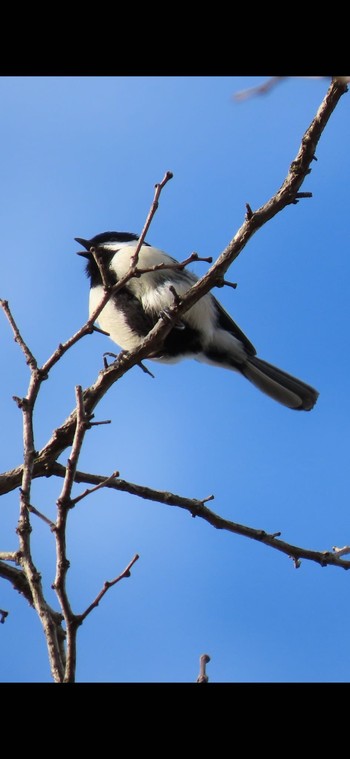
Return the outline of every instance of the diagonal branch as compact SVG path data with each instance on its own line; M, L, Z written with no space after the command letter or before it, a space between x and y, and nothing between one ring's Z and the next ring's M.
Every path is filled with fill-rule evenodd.
M131 568L136 562L139 558L139 554L135 554L135 555L121 574L114 579L110 581L105 581L103 587L95 599L84 612L76 617L78 623L81 624L85 619L99 604L103 597L111 587L115 585L123 579L130 577L131 573Z
M14 334L14 339L18 344L23 352L26 359L26 362L33 372L37 367L37 362L25 341L24 340L10 310L9 305L7 300L0 299L0 304L9 322L11 327Z
M75 482L85 482L127 493L147 500L181 508L189 512L191 516L203 519L217 529L223 530L255 540L283 553L297 561L303 559L315 562L322 566L335 566L350 570L350 560L343 560L341 556L350 551L348 546L342 549L333 547L333 551L316 551L298 546L278 539L281 534L280 532L268 533L264 530L251 527L225 519L205 506L204 504L213 497L202 499L187 498L170 492L157 490L120 479L78 471L75 472ZM65 468L57 462L52 468L52 475L65 477Z
M144 242L147 233L154 216L158 208L160 195L164 187L173 177L173 172L167 171L161 182L155 185L155 193L153 201L148 215L142 231L138 241L136 249L133 255L130 260L130 267L133 268L137 266L138 259L140 250Z

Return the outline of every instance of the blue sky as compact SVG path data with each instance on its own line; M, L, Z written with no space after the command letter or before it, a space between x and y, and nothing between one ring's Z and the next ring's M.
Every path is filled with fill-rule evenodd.
M228 273L239 288L216 290L216 295L257 348L258 355L315 386L321 394L312 413L295 413L273 402L236 374L188 361L174 366L150 364L155 380L135 368L109 391L97 409L96 419L112 419L112 425L93 428L87 435L79 468L107 475L117 468L123 479L195 498L216 495L210 507L228 519L272 532L281 530L283 540L320 551L349 543L349 354L347 347L349 260L349 98L345 94L328 124L304 189L314 196L286 209L255 235ZM141 231L157 183L169 169L175 176L165 189L147 240L181 260L195 250L202 256L217 257L243 221L246 202L257 209L279 188L329 84L325 80L289 79L267 95L236 104L231 97L237 90L263 82L265 77L30 77L0 79L2 168L0 210L3 252L0 297L6 298L33 353L41 363L86 320L89 288L73 237L89 237L107 230ZM289 558L245 538L218 531L181 510L102 490L80 503L70 515L68 532L69 586L73 608L78 613L86 608L107 579L115 577L138 551L140 557L129 579L112 588L79 632L77 679L84 682L194 682L201 653L210 653L209 675L212 682L349 681L348 643L350 574L304 561L297 571ZM37 616L7 582L1 581L0 607L11 612L0 630L0 680L4 682L47 682L51 680L44 637ZM101 367L103 351L114 349L108 338L94 333L67 354L43 386L36 410L36 444L39 449L74 406L74 385L91 385ZM2 386L0 397L2 472L19 464L22 450L21 416L11 397L26 394L29 372L3 315L0 319ZM33 518L33 553L50 601L54 606L54 540L46 526ZM1 550L15 550L18 492L1 499ZM53 519L62 481L51 478L33 483L32 504ZM199 276L208 266L200 262L193 269Z

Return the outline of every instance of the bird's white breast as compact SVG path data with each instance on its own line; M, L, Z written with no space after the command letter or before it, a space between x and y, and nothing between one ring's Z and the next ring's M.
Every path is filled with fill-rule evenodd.
M107 332L113 341L123 349L130 351L138 347L140 343L141 338L130 330L124 315L122 311L118 310L113 300L110 300L106 305L98 317L97 322L101 329ZM102 285L98 285L90 290L89 303L89 314L91 315L101 301L104 294L104 290Z

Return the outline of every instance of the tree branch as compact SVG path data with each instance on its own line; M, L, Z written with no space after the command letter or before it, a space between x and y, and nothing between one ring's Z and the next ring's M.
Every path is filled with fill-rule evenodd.
M208 683L209 679L209 678L206 672L206 664L210 662L210 657L208 654L204 654L200 656L200 669L199 674L197 678L197 683Z
M202 499L187 498L170 492L157 490L120 479L107 478L102 475L97 475L76 470L75 482L86 482L125 492L143 499L161 503L165 505L179 507L189 512L191 516L203 519L217 529L223 530L255 540L283 553L297 560L303 559L315 562L323 566L335 566L350 570L350 560L344 560L340 557L348 552L346 547L342 549L333 548L333 552L328 550L324 551L317 551L306 549L284 541L276 539L281 535L280 531L268 533L264 530L251 527L225 519L209 509L204 505L207 501L212 500L213 496ZM52 475L64 477L64 467L57 462L52 468Z
M8 301L0 299L0 304L9 322L14 334L14 339L18 344L23 352L27 363L32 370L37 369L37 364L36 360L24 340L14 319L9 307Z
M139 554L135 554L135 555L121 574L111 581L105 581L104 585L102 589L95 599L84 612L76 617L79 624L81 624L90 613L95 608L99 605L99 603L108 590L123 579L130 577L131 573L131 568L139 558Z
M138 241L136 249L133 255L130 260L130 267L134 269L137 265L140 250L144 242L147 233L154 216L158 208L160 195L164 187L173 177L173 172L167 171L164 176L163 180L155 185L155 193L153 201L148 215L142 231Z

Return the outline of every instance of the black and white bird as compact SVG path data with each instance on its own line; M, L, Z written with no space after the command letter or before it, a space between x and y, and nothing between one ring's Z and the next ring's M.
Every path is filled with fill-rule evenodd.
M186 312L175 325L165 339L161 349L148 358L164 362L173 363L185 358L191 358L239 372L264 393L289 408L297 410L311 410L317 401L318 393L314 388L256 356L256 349L212 294L208 293ZM180 297L199 279L186 269L165 269L145 273L129 280L127 284L111 298L98 317L98 325L123 349L130 352L138 347L166 309L174 303L174 295L170 288L172 286ZM128 272L131 257L136 250L138 235L126 232L105 232L90 239L74 238L86 249L78 253L88 259L86 271L90 281L89 313L92 313L102 299L103 287L100 271L90 250L91 246L102 255L112 283L117 282ZM176 260L160 250L144 242L139 253L138 268L147 269L161 263L174 265Z

